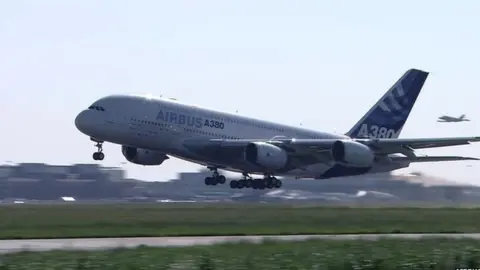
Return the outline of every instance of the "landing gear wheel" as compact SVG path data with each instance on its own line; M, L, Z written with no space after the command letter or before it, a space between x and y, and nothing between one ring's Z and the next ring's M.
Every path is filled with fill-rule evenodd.
M266 188L271 189L274 187L273 180L274 182L273 178L267 178L265 182L266 182L265 184Z
M254 179L250 180L252 181L252 188L255 189L261 189L262 181L264 180L260 179Z
M242 189L243 188L252 188L254 185L254 180L250 175L249 177L248 173L244 172L242 177L240 180L236 181L236 188Z
M275 188L281 188L283 183L282 182L282 181L277 179L275 183Z
M206 167L210 170L214 172L213 173L212 177L209 177L205 178L205 183L206 185L211 185L224 184L226 181L226 177L218 173L217 168L213 167ZM209 180L207 181L207 178L209 178ZM208 184L206 183L208 182L210 184Z
M205 177L204 182L206 186L211 185L212 181L212 178L210 177Z
M226 181L226 180L225 176L221 175L220 174L217 178L218 183L220 184L224 184Z
M104 159L105 155L101 152L97 152L93 153L93 156L92 156L94 160L100 160L100 161Z
M259 181L258 187L261 191L262 190L266 188L265 181L261 180L262 181Z
M263 179L260 179L258 185L260 189L264 189L266 188L270 189L277 188L281 187L282 185L281 181L276 178L276 177L269 175L265 175Z
M231 181L230 182L230 188L235 189L238 187L238 181L234 180L233 180Z
M237 188L240 189L244 189L242 188L246 187L246 180L241 180L237 181Z
M105 155L103 153L103 142L97 141L92 138L90 139L96 142L95 147L97 148L97 152L93 153L93 156L92 156L94 160L100 160L100 161L104 159Z
M211 186L215 186L215 185L219 184L219 182L217 178L213 177L206 177L204 180L205 185Z

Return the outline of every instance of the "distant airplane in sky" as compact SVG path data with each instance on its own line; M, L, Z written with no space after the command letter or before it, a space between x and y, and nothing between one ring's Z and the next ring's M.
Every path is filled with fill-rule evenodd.
M93 155L93 160L104 160L103 143L109 142L121 145L122 153L129 162L141 165L160 165L171 156L206 166L214 174L204 179L206 185L224 184L227 179L216 170L220 169L243 173L243 178L230 181L230 188L249 188L260 189L281 188L282 182L274 175L321 179L392 171L403 168L409 167L410 163L467 160L479 160L475 158L455 156L417 156L415 149L464 145L480 141L480 137L427 138L399 138L401 131L428 76L428 72L416 69L409 69L350 130L343 134L337 134L312 130L214 110L186 104L170 99L138 95L112 95L101 98L79 113L75 120L76 128L95 142L97 150ZM250 174L264 174L263 178L254 179ZM315 112L320 119L329 115Z
M455 117L444 115L438 118L437 122L457 122L470 121L469 119L465 118L465 115L463 114L459 117Z

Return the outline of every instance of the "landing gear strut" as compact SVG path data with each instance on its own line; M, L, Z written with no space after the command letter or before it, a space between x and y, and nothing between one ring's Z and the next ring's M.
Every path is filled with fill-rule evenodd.
M211 185L224 184L226 181L226 177L218 173L218 169L214 167L209 167L207 168L214 172L213 173L212 177L206 177L204 181L205 181L205 185Z
M92 140L96 142L95 147L97 147L97 152L94 152L92 157L93 157L94 160L103 160L105 156L103 152L103 142L99 141L96 141L92 139Z

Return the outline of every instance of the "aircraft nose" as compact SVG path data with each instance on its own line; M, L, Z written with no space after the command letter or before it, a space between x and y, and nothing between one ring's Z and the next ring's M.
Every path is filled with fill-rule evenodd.
M88 110L84 110L77 115L75 119L75 125L77 129L83 133L88 133L89 131L89 126L91 126L91 123L89 115L91 112Z

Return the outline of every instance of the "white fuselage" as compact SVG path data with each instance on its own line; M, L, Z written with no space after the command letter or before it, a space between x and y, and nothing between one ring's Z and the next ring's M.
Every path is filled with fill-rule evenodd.
M83 133L97 140L102 141L161 152L168 155L203 165L220 165L225 169L233 171L242 172L243 168L233 164L222 164L221 160L210 160L187 149L183 144L186 140L197 139L270 139L276 136L303 139L350 139L347 136L321 132L251 118L234 114L183 104L174 100L131 95L113 95L98 100L91 107L102 108L102 110L88 109L81 112L75 120L77 128ZM286 172L285 175L307 178L314 178L319 177L334 165L334 161L329 161ZM376 164L368 173L389 171L409 166L406 162L398 163L384 161Z

